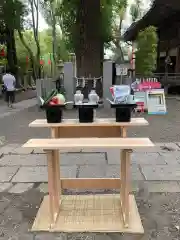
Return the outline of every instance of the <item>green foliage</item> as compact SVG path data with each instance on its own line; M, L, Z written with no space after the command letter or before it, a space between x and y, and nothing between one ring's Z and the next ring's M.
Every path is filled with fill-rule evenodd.
M114 12L118 18L120 15L120 18L122 14L121 14L122 12L124 16L124 10L126 10L128 6L128 1L126 0L114 0L113 3L113 8Z
M1 31L2 29L7 27L10 29L18 29L22 27L23 22L23 18L26 13L27 15L27 10L24 4L19 0L1 0L0 11L0 19Z
M136 62L136 73L140 74L144 76L151 76L156 68L157 50L157 45L158 39L156 31L156 28L152 26L151 26L142 31L138 34L137 43Z
M70 51L74 51L74 45L76 37L76 19L78 7L80 0L73 0L69 1L65 0L57 7L57 14L60 18L62 31L63 31L63 35L65 38L67 45L67 46ZM101 22L102 20L101 28L101 32L102 42L108 42L111 40L112 36L112 7L114 0L98 0L101 1L101 17L102 15Z
M141 10L142 12L141 7L141 0L135 0L135 1L132 5L131 3L130 9L130 13L132 20L132 22L136 22L141 16Z
M52 40L53 42L52 29L50 28L41 32L40 33L40 41L41 51L42 55L52 54L53 49L52 48ZM56 35L57 41L57 58L58 60L62 60L64 61L68 60L68 52L65 45L65 41L63 37L62 36L58 30Z
M128 6L128 0L114 0L113 5L113 21L114 19L113 26L113 38L111 44L111 50L112 50L114 54L113 58L115 59L117 58L121 60L122 63L124 61L123 46L123 42L124 40L122 36L123 25L123 21L125 18Z
M57 8L57 14L60 18L62 31L66 41L68 49L71 51L73 51L74 45L74 40L76 33L75 28L76 18L77 14L78 4L80 0L74 0L68 1L64 0Z
M113 12L113 6L114 0L101 0L101 5L102 25L102 33L101 31L103 42L106 43L110 42L112 39L112 28Z
M24 17L27 13L25 5L19 0L0 0L0 42L6 44L7 42L7 59L1 61L1 64L8 64L12 71L16 74L17 72L17 67L16 48L14 42L14 31L23 27Z
M44 59L45 64L44 67L45 72L50 70L49 69L48 60L51 60L53 63L52 54L52 31L49 27L49 29L43 31L39 33L39 36L42 59ZM29 54L27 50L22 43L17 32L16 31L15 37L16 43L16 47L18 60L18 64L21 68L23 72L25 72L29 69L27 69L26 57L29 57ZM58 33L57 38L57 44L58 42L57 49L57 53L58 59L65 61L68 59L68 53L65 44L65 42L60 33ZM36 55L37 47L36 49L36 44L33 36L33 32L31 30L27 30L23 32L24 39L28 46L31 46L31 49L34 56Z
M27 50L22 43L20 39L17 30L15 33L16 50L17 52L18 64L25 73L27 69L26 58L27 56L28 58L29 54ZM28 46L31 46L31 50L32 50L34 57L36 54L36 45L34 39L33 32L31 30L27 30L23 32L24 39Z

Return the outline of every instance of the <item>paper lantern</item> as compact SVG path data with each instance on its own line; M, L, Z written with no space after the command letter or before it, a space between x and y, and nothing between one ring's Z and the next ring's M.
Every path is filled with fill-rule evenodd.
M1 49L0 54L0 56L5 57L5 53L4 49Z
M44 65L44 60L40 60L40 65Z

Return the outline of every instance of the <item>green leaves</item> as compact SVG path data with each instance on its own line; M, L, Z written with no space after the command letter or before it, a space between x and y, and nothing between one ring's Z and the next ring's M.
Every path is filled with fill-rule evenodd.
M43 31L39 33L41 53L42 57L45 61L45 69L49 70L48 60L51 60L53 63L52 54L52 29L48 29ZM16 45L18 61L19 64L23 70L24 71L26 71L27 67L26 57L30 58L29 54L27 50L23 45L19 37L17 32L16 31L15 37L16 41ZM58 31L57 38L57 55L58 59L61 59L65 61L68 59L68 53L65 44L65 42L60 33ZM27 45L32 47L31 48L32 52L35 57L37 52L36 45L33 35L33 31L27 30L23 32L24 39Z
M74 50L75 43L76 39L76 22L78 6L80 4L80 0L63 0L59 6L57 10L58 13L61 20L61 25L63 33L63 34L68 41L69 43L70 50ZM96 0L101 2L101 32L102 42L107 42L111 40L112 36L112 16L113 18L112 11L112 7L115 0Z
M158 39L156 31L156 28L152 26L151 26L140 32L137 39L137 43L136 62L136 73L140 74L144 76L151 76L156 68L157 50L157 43Z
M26 12L25 5L21 2L23 1L15 0L1 0L0 18L0 23L2 27L3 24L4 28L6 26L10 29L18 29L22 27L23 23L23 16Z
M134 0L136 1L132 4L131 4L130 8L130 12L132 20L132 22L135 22L140 19L142 10L141 7L141 0Z

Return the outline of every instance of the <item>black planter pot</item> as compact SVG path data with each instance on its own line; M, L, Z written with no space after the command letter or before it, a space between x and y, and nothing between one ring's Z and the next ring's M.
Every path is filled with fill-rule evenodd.
M79 108L79 121L80 123L84 123L93 122L94 120L94 109L92 108Z
M99 107L97 106L99 105L89 105L84 104L82 105L75 105L75 108L78 108L79 118L79 122L82 123L92 123L94 120L94 109Z
M131 108L127 108L123 107L125 108L116 108L115 110L116 122L130 122L131 120Z
M116 123L117 122L130 122L131 120L131 114L132 110L136 107L136 104L111 104L111 108L115 108Z
M46 118L48 123L58 123L62 122L63 112L62 107L63 109L62 105L50 105L42 107L45 109L46 113Z

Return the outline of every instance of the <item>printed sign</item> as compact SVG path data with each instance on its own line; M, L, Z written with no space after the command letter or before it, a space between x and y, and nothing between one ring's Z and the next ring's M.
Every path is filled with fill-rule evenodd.
M127 74L127 68L125 67L120 65L116 65L116 75L119 76L126 76Z

